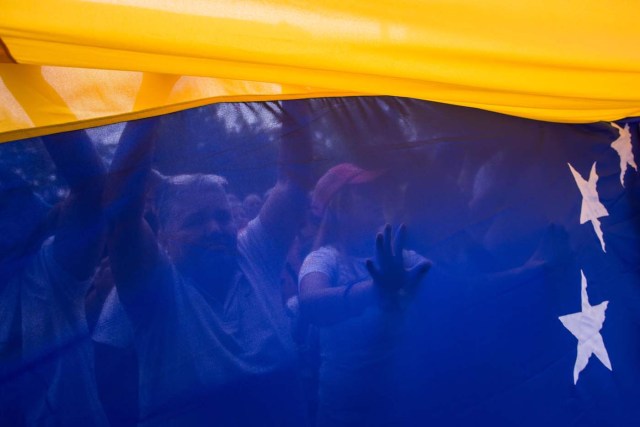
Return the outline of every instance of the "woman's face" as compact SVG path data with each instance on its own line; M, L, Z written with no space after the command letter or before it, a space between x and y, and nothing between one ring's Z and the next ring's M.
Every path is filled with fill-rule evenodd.
M365 239L372 242L377 232L381 229L385 222L383 206L383 198L380 189L372 184L357 184L349 186L345 189L346 193L340 207L337 211L337 218L343 233L346 233L349 238Z

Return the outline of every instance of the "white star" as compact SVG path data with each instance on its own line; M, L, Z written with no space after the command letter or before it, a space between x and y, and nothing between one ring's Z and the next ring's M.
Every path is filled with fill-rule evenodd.
M581 269L582 282L581 301L583 311L559 317L559 319L566 328L578 339L577 354L574 370L574 385L578 380L580 372L585 368L592 354L595 354L598 359L610 370L612 370L612 366L600 332L602 328L605 318L605 312L609 301L605 301L595 306L590 305L588 299L586 279Z
M632 151L631 136L628 123L622 128L614 123L610 124L619 131L619 137L610 145L618 154L620 158L620 182L624 188L624 176L627 169L627 165L629 165L638 171L637 163L636 165Z
M596 185L598 180L598 176L596 172L596 163L593 164L588 181L584 180L580 174L568 163L570 169L577 185L583 198L581 209L580 221L581 225L588 221L591 221L595 232L599 239L603 251L606 252L601 224L598 218L608 216L608 212L604 205L599 201L599 197Z

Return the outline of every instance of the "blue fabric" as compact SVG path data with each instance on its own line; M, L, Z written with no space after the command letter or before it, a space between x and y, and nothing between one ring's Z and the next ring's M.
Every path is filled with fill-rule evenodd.
M149 310L143 317L112 297L120 271L110 272L108 244L102 248L103 257L93 268L91 288L76 286L70 305L84 308L90 327L113 312L132 317L118 328L97 331L97 385L88 376L80 388L77 377L57 377L56 388L74 387L86 395L98 394L111 425L162 425L180 421L182 425L280 425L291 418L302 425L346 425L465 426L634 426L640 419L640 175L634 165L640 163L638 121L573 125L539 122L470 109L401 98L355 97L244 104L218 104L147 120L156 127L152 177L147 184L144 220L152 234L162 234L167 201L156 192L173 175L202 173L223 176L229 210L238 226L238 271L249 280L232 307L240 320L230 330L197 313L211 310L214 318L222 313L203 297L194 310ZM328 218L314 218L309 208L300 224L291 208L256 239L257 205L279 202L276 183L298 186L286 194L312 194L314 185L332 166L347 162L374 173L385 222L407 225L407 248L434 263L408 303L398 311L374 310L387 321L373 322L355 318L330 326L344 334L363 328L357 339L340 339L345 352L358 352L361 339L388 336L389 330L372 330L393 323L393 339L376 344L386 346L380 368L341 391L362 397L352 413L331 417L323 403L322 355L331 349L322 348L326 327L305 316L305 300L297 300L298 273L305 257L326 243ZM24 400L41 401L45 396L24 396L21 380L39 370L37 353L63 362L69 350L45 329L33 331L18 292L9 287L32 261L45 238L61 230L59 215L71 201L61 169L51 161L40 139L0 144L0 173L8 178L0 190L0 242L0 307L15 306L0 313L0 425L25 425L35 414L24 413ZM595 331L588 344L597 351L578 372L575 364L585 347L561 318L576 313L591 313L591 308L607 301L601 328L590 319L583 330ZM87 135L108 171L123 134L123 124L88 130ZM176 395L158 407L139 409L151 390L148 377ZM171 269L156 268L163 284L180 282L165 240L158 240L163 260ZM86 327L72 322L60 335L84 350L90 343ZM282 154L282 147L312 142L314 158L298 161ZM152 305L178 296L150 286L138 297ZM87 240L100 232L101 214L96 214L95 224L81 222ZM108 215L127 205L127 193L118 200L100 207ZM159 265L130 265L130 270L141 275ZM212 376L198 374L227 366L242 367ZM365 239L371 250L365 257L375 258L375 232ZM201 291L181 286L180 299ZM349 209L349 200L336 201L333 210ZM295 236L280 240L290 225L295 224ZM285 318L285 300L297 310ZM62 425L85 425L61 416ZM48 307L65 318L65 307ZM57 137L73 141L78 132ZM312 183L305 186L300 177L309 175ZM59 396L50 395L50 402L62 402ZM363 264L357 270L369 280Z

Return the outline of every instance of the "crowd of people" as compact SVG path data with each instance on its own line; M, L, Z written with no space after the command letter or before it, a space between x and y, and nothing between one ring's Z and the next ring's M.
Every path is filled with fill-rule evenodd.
M208 174L163 175L153 169L157 122L151 119L127 122L113 161L107 169L84 131L42 137L58 172L70 186L67 198L50 210L21 179L5 171L1 182L0 339L0 425L100 426L115 425L172 426L208 425L227 426L307 426L396 425L396 409L389 385L394 346L403 312L428 271L431 263L416 252L405 250L405 226L390 227L381 196L386 170L368 170L350 163L336 164L314 182L310 167L313 157L311 141L292 138L281 141L277 184L264 195L250 194L242 199L230 193L225 178Z

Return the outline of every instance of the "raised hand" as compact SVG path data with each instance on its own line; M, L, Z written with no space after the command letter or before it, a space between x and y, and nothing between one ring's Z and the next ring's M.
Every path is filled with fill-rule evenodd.
M380 294L382 308L391 309L397 308L404 297L412 294L431 267L431 262L424 260L410 268L405 268L403 254L406 232L404 224L399 227L393 239L391 225L386 224L382 233L378 233L376 237L376 251L375 262L370 259L366 261L366 266L373 280L374 286Z

